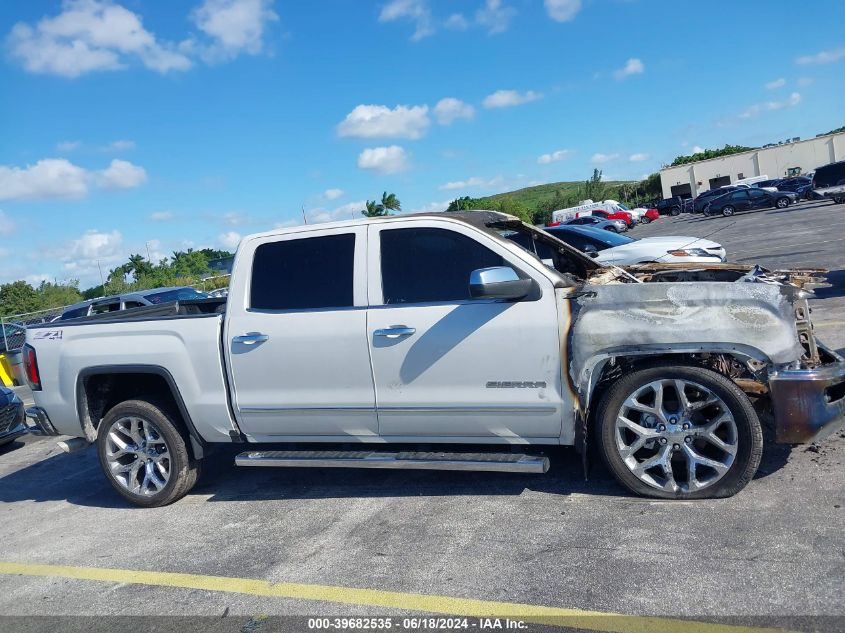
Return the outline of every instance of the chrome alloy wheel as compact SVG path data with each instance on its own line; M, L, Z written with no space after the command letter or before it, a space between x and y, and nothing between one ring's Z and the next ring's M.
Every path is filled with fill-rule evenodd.
M724 401L702 385L688 380L676 379L662 379L641 386L624 401L616 417L614 433L615 445L623 462L636 477L649 486L669 492L689 493L707 488L721 479L733 465L738 448L738 434L736 422Z
M123 417L115 421L108 430L105 455L112 476L128 491L137 495L152 495L162 491L169 481L171 472L171 462L169 449L158 428L150 421L137 417Z

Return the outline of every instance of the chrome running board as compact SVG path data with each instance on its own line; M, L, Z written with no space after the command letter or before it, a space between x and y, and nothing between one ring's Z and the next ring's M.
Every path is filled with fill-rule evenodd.
M520 473L546 473L550 467L548 457L514 453L463 453L431 452L333 451L315 450L311 451L247 451L236 456L235 461L236 466L267 467L370 468L505 472Z

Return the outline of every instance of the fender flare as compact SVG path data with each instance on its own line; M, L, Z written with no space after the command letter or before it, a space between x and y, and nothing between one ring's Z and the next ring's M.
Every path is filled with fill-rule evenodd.
M175 380L170 372L164 367L157 365L133 364L122 364L120 365L102 365L86 367L78 373L76 388L76 403L78 417L88 438L92 442L96 440L96 431L89 413L87 395L85 387L87 379L93 376L123 374L144 374L155 375L163 378L169 389L187 429L191 446L195 460L204 458L207 443L198 432L189 414Z

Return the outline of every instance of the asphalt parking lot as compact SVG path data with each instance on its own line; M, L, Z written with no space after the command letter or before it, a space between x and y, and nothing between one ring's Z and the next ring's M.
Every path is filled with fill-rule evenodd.
M0 521L3 537L0 571L0 615L179 615L215 617L204 622L231 621L236 630L262 630L263 615L379 615L437 612L471 615L481 612L572 616L579 628L624 631L688 630L672 618L802 630L845 630L845 433L839 433L817 446L785 447L768 444L758 476L742 493L730 499L698 502L660 502L628 496L598 464L584 482L579 458L570 449L551 450L552 470L546 475L302 469L236 469L228 452L212 458L193 493L170 507L140 510L126 505L104 481L93 448L70 454L61 453L53 439L30 438L0 449ZM845 206L825 202L722 218L683 215L633 229L631 236L680 235L710 238L726 246L730 260L775 267L829 267L832 287L819 289L813 304L818 336L834 348L845 349ZM658 620L600 618L605 613L656 616ZM730 630L714 626L695 630Z

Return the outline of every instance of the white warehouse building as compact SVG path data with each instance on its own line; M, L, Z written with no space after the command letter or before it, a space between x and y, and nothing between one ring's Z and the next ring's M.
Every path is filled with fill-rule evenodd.
M727 185L748 178L764 176L771 179L803 174L810 172L823 165L838 161L845 160L845 132L818 136L807 140L797 140L730 155L662 169L660 173L663 197L681 196L685 198L694 197L706 190Z

